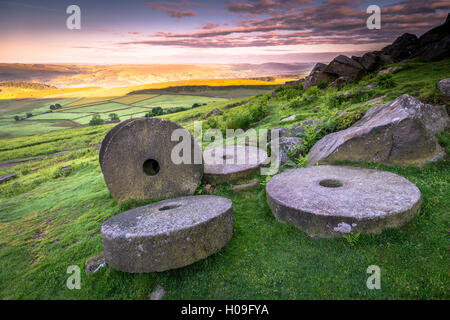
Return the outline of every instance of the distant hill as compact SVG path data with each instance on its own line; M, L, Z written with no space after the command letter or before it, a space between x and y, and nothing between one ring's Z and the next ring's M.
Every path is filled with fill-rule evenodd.
M312 64L288 64L278 63L225 65L211 64L185 65L82 65L44 64L10 64L0 63L0 81L38 82L44 84L61 88L96 86L109 88L113 87L130 86L145 84L184 80L215 79L230 79L234 78L247 79L253 79L272 76L286 76L291 75L295 78L308 73L312 68Z
M9 81L8 81L3 81L5 82L0 82L0 87L15 88L19 88L36 90L40 90L57 89L56 87L40 83L32 82Z

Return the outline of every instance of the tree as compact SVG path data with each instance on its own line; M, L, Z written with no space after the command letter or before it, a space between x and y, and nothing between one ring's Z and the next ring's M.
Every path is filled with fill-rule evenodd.
M89 125L93 126L96 125L100 125L104 124L104 120L99 116L101 115L96 114L94 115L93 115L89 123Z
M55 110L55 108L56 110L55 105L50 105L49 109L50 107L50 110Z
M33 114L31 113L27 113L26 116L26 118L29 118L33 116Z
M119 116L115 113L111 113L110 115L109 113L109 117L111 121L114 121L119 120L120 122L120 120Z
M55 103L55 109L60 109L63 107L61 105L57 103L56 105Z
M160 107L154 107L156 108L152 108L152 114L155 116L162 115L164 114L164 110Z
M17 115L14 116L15 121L19 121L20 119L21 118Z

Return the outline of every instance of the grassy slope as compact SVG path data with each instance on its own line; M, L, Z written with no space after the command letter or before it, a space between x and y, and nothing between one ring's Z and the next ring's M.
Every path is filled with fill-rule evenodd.
M82 270L82 289L72 291L65 288L66 268L74 263L83 269L86 258L102 251L100 226L107 218L142 203L116 204L105 186L98 163L98 152L89 147L98 144L111 125L67 130L43 135L5 140L1 141L0 158L9 160L70 149L85 148L64 156L30 163L7 169L0 169L0 174L14 172L20 175L17 179L0 186L0 299L22 298L145 299L158 283L168 290L167 298L218 299L256 299L349 298L362 299L401 298L448 299L448 248L450 243L448 237L450 198L450 164L448 160L418 168L398 167L364 164L400 174L416 184L423 193L423 203L420 213L408 224L397 230L388 230L377 236L361 236L352 242L346 239L311 239L290 225L277 223L267 206L264 191L265 177L259 177L263 185L248 191L233 193L229 184L218 185L217 194L232 199L235 216L234 234L229 244L217 254L185 268L159 273L140 275L126 274L107 268L87 277ZM277 97L270 99L268 115L262 120L253 124L254 127L276 127L285 123L278 121L286 115L297 114L299 118L313 115L327 117L331 113L326 104L343 92L319 94L310 100L302 100L302 104L293 103L298 97L287 99ZM437 69L438 64L419 64L393 75L398 86L388 89L373 89L369 96L386 95L388 100L402 93L414 93L417 83L422 81L422 94L433 92L436 81L450 75L449 62L445 61ZM190 127L192 120L217 107L223 112L222 121L258 102L261 97L252 99L250 104L227 109L232 100L169 115L171 119ZM367 277L366 268L373 264L380 266L382 274L382 290L368 290L365 284ZM364 101L348 101L341 104L338 109L363 110L368 107ZM441 144L450 152L450 133L439 135ZM61 166L72 164L72 170L62 172ZM437 68L433 72L426 73L427 68ZM360 86L372 81L366 78ZM355 85L342 91L356 89Z

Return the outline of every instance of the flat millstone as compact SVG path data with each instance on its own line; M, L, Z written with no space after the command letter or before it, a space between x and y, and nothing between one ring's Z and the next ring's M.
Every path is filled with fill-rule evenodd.
M266 152L262 149L251 146L227 146L221 147L207 149L203 152L204 168L204 179L210 183L214 183L227 182L251 176L255 172L266 162L268 157Z
M163 201L136 208L114 216L103 223L101 231L106 263L113 268L125 272L135 273L160 272L183 267L205 258L215 253L225 246L231 238L233 229L233 212L231 200L221 197L210 195L202 195L198 196L182 197Z
M395 174L378 170L343 166L327 166L323 165L286 171L273 177L266 185L266 192L269 206L278 221L289 222L312 237L338 237L350 233L379 234L385 229L398 227L410 220L419 209L421 202L421 193L415 185L406 179Z
M138 118L124 121L110 130L103 140L99 155L99 159L104 178L109 191L116 201L121 202L132 199L138 200L153 199L191 195L195 192L202 176L203 168L201 161L201 148L189 132L177 124L166 119L154 118ZM181 142L171 140L172 133L176 130L182 130L191 140L191 146L189 151L191 154L190 163L183 163L177 164L172 161L172 150ZM160 169L150 174L144 170L149 160ZM195 164L194 160L197 153L200 160Z

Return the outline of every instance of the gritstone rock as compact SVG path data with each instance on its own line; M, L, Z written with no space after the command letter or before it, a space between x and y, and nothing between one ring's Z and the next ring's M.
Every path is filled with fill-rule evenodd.
M289 170L275 176L266 184L266 191L268 204L277 220L292 224L312 237L339 237L349 233L377 234L386 229L399 227L411 219L418 210L421 202L421 194L418 188L406 179L395 174L372 169L338 166L316 166L314 167Z
M225 246L231 238L233 229L233 212L231 200L221 197L210 195L203 195L171 199L136 208L114 216L103 223L101 230L106 263L111 267L120 271L134 273L159 272L183 267L205 258L215 253Z
M137 200L180 196L193 194L198 186L203 170L201 160L201 148L186 129L168 120L157 118L139 118L125 121L111 130L104 139L99 155L100 163L106 184L113 197L119 202L131 199ZM171 135L176 130L185 135L186 139L190 137L189 163L175 163L172 158L172 151L175 146L179 145L181 140L172 141ZM195 164L196 154L199 159Z

